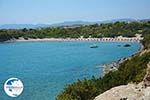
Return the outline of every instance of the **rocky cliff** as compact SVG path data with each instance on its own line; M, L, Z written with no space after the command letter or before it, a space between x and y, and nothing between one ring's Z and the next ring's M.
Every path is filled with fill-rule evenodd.
M138 84L132 83L127 84L129 85L123 85L115 87L103 93L95 98L94 100L150 100L150 61L147 65L147 71L145 76L143 80L143 81Z

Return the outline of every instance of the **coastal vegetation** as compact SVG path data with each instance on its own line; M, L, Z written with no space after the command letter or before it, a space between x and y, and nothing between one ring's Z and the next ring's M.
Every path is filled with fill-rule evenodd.
M123 36L128 37L132 37L136 35L134 34L140 34L144 35L145 34L150 33L150 21L146 21L142 22L131 22L129 23L125 22L121 22L109 23L103 24L85 25L77 27L72 27L68 26L64 27L49 27L45 28L29 29L23 28L25 29L1 29L0 32L0 41L4 41L12 39L17 39L21 37L25 39L29 39L30 38L34 39L38 38L42 39L43 38L79 38L82 36L85 38L91 37L92 38L110 37L114 37L122 35Z
M141 41L144 46L145 50L150 48L150 21L145 21L143 22L129 22L131 23L124 22L120 22L101 24L88 25L77 27L52 27L33 29L25 29L27 28L21 29L1 29L0 32L0 41L5 41L13 39L18 39L21 37L25 39L33 38L34 39L41 38L39 39L46 38L79 38L82 36L85 38L92 37L90 38L113 37L119 36L132 37L136 35L134 34L140 34L144 37L144 41ZM106 74L102 77L96 78L94 77L91 79L77 80L79 81L67 85L62 92L58 95L56 99L59 100L91 100L95 98L98 95L115 86L123 85L124 84L128 84L129 82L133 82L138 83L142 81L146 72L147 64L150 60L150 52L146 52L142 55L138 54L136 55L130 59L127 60L119 65L120 66L117 71L110 72Z
M145 49L149 49L150 47L150 31L148 35L148 33L146 34L144 34L144 40L142 42L145 48Z

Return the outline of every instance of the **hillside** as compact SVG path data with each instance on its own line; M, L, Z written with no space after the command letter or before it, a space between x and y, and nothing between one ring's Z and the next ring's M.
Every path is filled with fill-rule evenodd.
M89 38L89 37L93 38L110 37L116 37L122 35L120 36L130 37L134 37L136 33L137 34L142 34L142 35L150 33L150 21L142 22L129 22L131 23L125 22L118 22L112 23L100 24L88 25L77 27L51 27L35 29L26 29L28 28L20 29L0 29L0 41L6 41L8 40L21 38L28 39L36 39L41 38L39 39L48 38L80 38L81 36L84 38Z

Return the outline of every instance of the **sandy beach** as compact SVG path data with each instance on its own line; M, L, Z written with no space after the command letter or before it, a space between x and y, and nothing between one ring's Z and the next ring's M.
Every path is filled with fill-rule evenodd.
M144 39L143 38L143 37L137 35L136 37L130 37L132 38L119 36L118 37L112 38L107 37L101 38L47 38L39 39L41 38L33 39L31 38L25 39L21 37L18 39L12 39L5 42L23 42L27 41L31 42L42 41L40 42L45 41L100 41L104 42L102 41L107 42L107 41L110 42L108 41L113 42L139 42Z

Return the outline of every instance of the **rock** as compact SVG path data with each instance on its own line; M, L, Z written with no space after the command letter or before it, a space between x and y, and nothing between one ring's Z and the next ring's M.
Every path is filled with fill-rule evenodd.
M147 72L142 82L138 84L131 83L127 85L123 85L112 88L109 90L108 90L105 92L94 98L96 99L93 100L150 100L150 61L147 68Z
M149 87L150 85L150 63L146 66L148 66L146 74L143 80L144 84L145 87Z
M150 87L144 88L143 89L143 84L142 82L138 84L133 84L123 85L116 87L113 88L103 93L95 98L94 100L150 100Z

